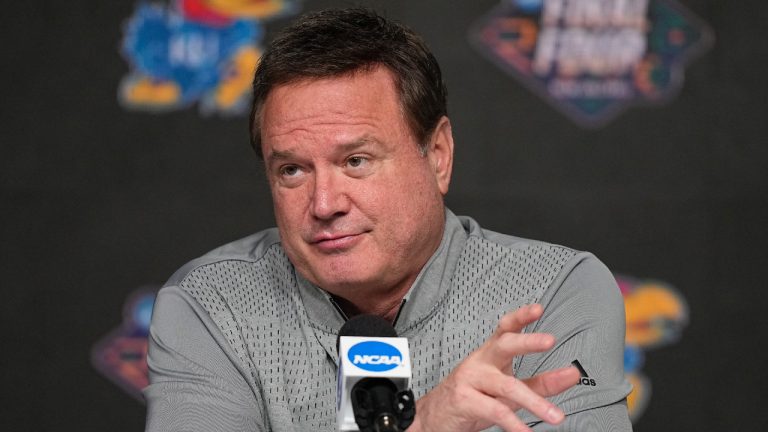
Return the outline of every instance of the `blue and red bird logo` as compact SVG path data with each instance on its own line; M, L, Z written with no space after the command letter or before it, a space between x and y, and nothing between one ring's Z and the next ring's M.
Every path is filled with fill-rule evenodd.
M253 72L261 53L261 42L264 36L263 21L293 13L298 9L298 0L178 0L168 5L140 3L125 25L121 53L130 65L130 71L123 79L119 87L118 98L123 106L130 109L159 112L186 108L198 103L200 111L207 114L238 115L248 111L249 93Z
M675 343L680 339L683 329L688 325L689 313L687 304L682 296L670 285L660 281L637 279L625 276L616 276L617 282L624 298L626 318L626 328L624 366L626 376L634 388L628 399L628 408L633 421L640 417L646 408L651 395L651 381L642 372L646 351Z

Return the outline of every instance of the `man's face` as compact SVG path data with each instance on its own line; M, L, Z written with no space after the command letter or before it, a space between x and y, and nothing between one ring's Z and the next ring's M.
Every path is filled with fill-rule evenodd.
M448 118L442 118L429 142L428 154L422 155L404 117L391 73L382 66L370 72L359 72L349 76L315 80L306 80L277 87L269 94L262 111L262 148L273 199L276 219L284 249L299 272L310 281L330 292L353 302L366 301L364 296L397 291L403 294L440 243L444 225L443 195L447 192L450 176L453 146Z

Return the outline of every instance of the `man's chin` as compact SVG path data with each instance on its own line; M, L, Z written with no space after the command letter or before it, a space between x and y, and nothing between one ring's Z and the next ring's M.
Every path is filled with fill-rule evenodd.
M370 279L361 277L360 275L350 274L332 274L327 275L322 275L318 278L319 286L330 292L336 293L338 291L346 291L350 289L359 289L370 285L371 283Z
M368 276L364 273L351 271L324 271L316 275L317 285L321 288L333 294L348 298L349 291L356 291L365 290L376 285L377 278Z

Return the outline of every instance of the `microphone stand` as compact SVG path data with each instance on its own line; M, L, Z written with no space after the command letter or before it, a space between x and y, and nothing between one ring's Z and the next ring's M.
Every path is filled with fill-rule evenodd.
M384 378L364 378L354 385L351 392L351 401L355 420L361 432L401 432L411 425L415 416L415 399L411 390L398 391L391 380Z

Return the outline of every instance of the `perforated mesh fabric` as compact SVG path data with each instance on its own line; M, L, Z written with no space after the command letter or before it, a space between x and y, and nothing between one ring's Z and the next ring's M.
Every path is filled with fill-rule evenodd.
M327 430L335 423L335 364L327 359L325 351L313 336L297 290L293 268L280 248L273 245L260 261L254 262L231 260L218 262L199 267L190 273L179 285L201 304L219 327L241 362L244 370L250 371L251 384L260 389L268 411L280 417L288 410L293 421L313 430Z
M458 262L449 293L438 305L434 313L414 328L406 330L404 336L409 338L413 366L414 392L418 398L431 389L455 368L457 364L475 350L492 334L503 315L524 305L539 301L544 292L557 274L552 268L562 269L564 263L574 256L574 252L565 248L548 245L534 246L520 250L512 250L480 238L470 237Z
M200 266L189 272L179 285L205 309L228 342L244 370L250 373L249 380L252 387L260 392L271 423L292 423L296 430L332 430L335 426L336 355L335 350L336 329L309 319L294 270L278 243L269 247L261 259L255 261L227 259ZM575 254L571 249L543 244L535 244L522 248L512 248L477 237L468 237L446 289L433 306L420 316L401 318L410 323L399 334L409 339L413 371L412 389L418 398L436 385L464 358L481 344L493 331L502 315L523 305L538 301L564 266ZM424 280L417 289L437 289Z

